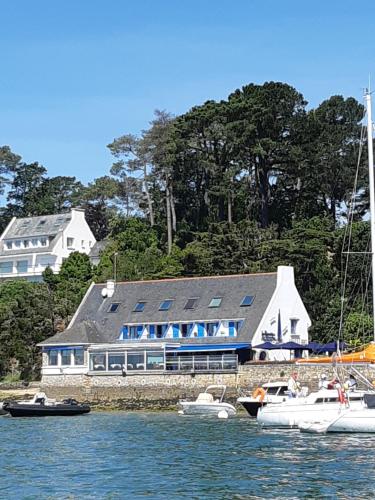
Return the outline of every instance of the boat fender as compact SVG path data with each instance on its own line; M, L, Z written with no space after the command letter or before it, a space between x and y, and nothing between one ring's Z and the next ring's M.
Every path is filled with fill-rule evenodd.
M266 394L266 391L262 387L258 387L253 391L252 396L254 399L258 399L261 403L263 401Z

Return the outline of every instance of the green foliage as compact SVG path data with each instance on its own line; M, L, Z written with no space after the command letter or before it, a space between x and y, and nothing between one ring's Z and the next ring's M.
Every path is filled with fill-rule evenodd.
M11 372L16 368L23 378L38 374L40 366L40 349L35 345L53 334L52 298L47 286L43 284L37 284L24 281L10 281L0 284L0 372L3 374Z

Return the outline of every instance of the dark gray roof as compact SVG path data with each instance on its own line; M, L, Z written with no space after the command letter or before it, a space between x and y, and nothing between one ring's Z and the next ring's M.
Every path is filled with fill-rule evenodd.
M83 322L90 321L94 322L98 329L104 333L105 341L109 343L116 342L124 324L140 324L209 321L229 319L243 319L244 323L239 334L236 338L219 337L178 339L179 342L186 343L238 341L251 341L256 330L276 287L277 273L267 273L213 277L173 279L116 283L114 295L110 298L103 298L102 294L105 284L97 284L93 286L81 305L71 328L65 331L64 342L69 340L74 341L76 328ZM240 307L244 295L251 295L255 297L253 304L248 307ZM159 311L161 301L168 299L173 300L171 308L167 311ZM193 310L185 310L185 304L189 298L198 298L196 306ZM221 305L217 308L208 307L213 297L222 297ZM134 307L139 300L145 302L144 312L134 312ZM118 311L110 313L109 309L112 303L119 303Z
M96 242L91 249L89 255L90 258L100 257L100 253L104 250L109 243L109 240L102 240Z
M107 337L99 328L95 322L91 321L83 321L78 324L45 340L37 345L49 345L78 344L85 345L83 344L103 343L107 342Z

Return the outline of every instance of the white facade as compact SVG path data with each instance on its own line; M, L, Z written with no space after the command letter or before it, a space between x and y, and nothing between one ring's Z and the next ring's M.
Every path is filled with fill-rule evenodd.
M311 321L303 302L295 285L294 274L294 268L290 266L279 266L277 273L277 283L276 288L256 331L252 341L253 346L261 344L268 340L274 343L279 340L283 343L290 342L295 342L299 344L306 344L309 342L308 335L308 329L311 325ZM268 360L274 360L281 361L290 360L293 351L287 350L270 350L265 352ZM262 350L258 348L257 355L259 356ZM278 338L281 332L281 339Z
M64 260L74 251L88 254L96 241L94 236L85 219L84 209L72 209L70 213L54 215L52 221L51 216L20 219L13 218L3 233L0 238L0 279L26 278L35 281L41 280L43 271L49 266L54 273L58 273ZM38 234L34 234L28 227L34 227L38 220ZM45 234L41 234L43 221L47 221ZM19 229L15 235L14 227L17 222Z

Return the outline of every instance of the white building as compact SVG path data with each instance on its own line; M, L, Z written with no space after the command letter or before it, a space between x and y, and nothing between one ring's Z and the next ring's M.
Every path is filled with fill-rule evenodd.
M42 281L42 274L48 265L54 273L58 273L63 261L74 251L89 254L96 241L94 236L85 219L84 209L72 209L69 213L23 218L13 218L4 231L0 238L0 279L6 279L25 278L32 281Z
M103 284L92 284L87 292L67 329L40 343L43 353L42 379L45 383L51 375L55 384L68 375L108 376L121 374L122 368L127 374L158 371L172 373L184 371L236 371L239 364L251 359L286 360L306 354L304 347L308 342L308 332L311 322L294 282L293 267L281 266L273 273L171 279ZM269 340L277 348L269 350L258 346ZM286 349L278 347L293 340L298 348Z

